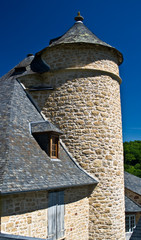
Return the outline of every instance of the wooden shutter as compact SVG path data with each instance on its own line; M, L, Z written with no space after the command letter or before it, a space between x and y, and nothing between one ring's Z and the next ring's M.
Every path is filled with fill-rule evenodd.
M48 237L52 239L52 240L56 240L56 225L57 227L56 216L57 212L56 209L57 209L57 205L56 192L51 192L49 193L49 197L48 202L49 200L48 207Z
M64 235L64 191L60 191L58 192L50 192L49 195L48 213L48 238L52 238L50 239L55 240L63 237Z
M57 239L62 238L64 235L64 191L60 191L57 193L58 197L57 212Z

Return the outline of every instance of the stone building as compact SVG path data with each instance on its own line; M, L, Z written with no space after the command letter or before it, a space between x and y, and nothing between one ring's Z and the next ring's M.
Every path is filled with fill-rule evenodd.
M25 239L33 238L69 240L125 240L125 218L124 195L123 153L120 96L120 86L121 80L118 67L123 61L122 55L119 51L97 38L83 23L83 17L78 13L75 24L61 37L51 40L49 46L39 52L34 56L30 55L4 76L0 80L1 122L0 120L1 134L0 172L1 196L1 232L5 238L11 237Z
M132 240L136 240L141 239L141 182L141 178L135 176L126 172L125 172L124 176L125 180L125 216L126 230L126 234L127 240L130 239L130 238L132 234ZM140 228L138 226L139 224ZM139 220L140 218L140 222ZM134 234L133 232L134 230ZM137 234L136 232L137 230ZM139 236L140 238L138 238Z

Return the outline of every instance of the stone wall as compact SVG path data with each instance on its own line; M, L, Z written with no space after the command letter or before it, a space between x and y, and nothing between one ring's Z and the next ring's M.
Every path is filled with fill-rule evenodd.
M141 216L141 212L137 212L136 215L136 226Z
M88 240L89 238L89 226L88 228L89 222L89 198L88 200L89 193L89 189L86 187L83 187L79 188L74 188L66 190L65 193L65 232L66 240Z
M1 232L10 234L27 236L31 237L42 238L47 239L47 227L48 221L47 216L48 194L45 190L40 192L25 193L8 195L2 197L2 202L1 225ZM88 229L89 207L89 201L88 199L89 191L88 187L84 187L74 188L65 190L64 200L65 206L65 214L64 218L65 224L65 240L88 240Z
M83 69L95 69L99 70L108 71L117 75L119 75L119 69L117 63L117 57L114 53L112 49L109 49L109 51L104 47L96 47L92 44L85 44L79 45L71 44L67 44L62 47L62 46L49 47L42 55L42 57L46 63L50 65L51 71L54 70L70 68Z
M141 195L138 194L126 188L125 189L125 195L135 202L141 206Z
M44 54L43 58L51 67L51 71L42 75L44 84L49 84L54 87L54 91L49 91L44 94L39 92L32 95L36 100L47 118L64 132L62 138L72 155L82 167L99 180L99 183L89 199L90 206L89 225L89 239L103 240L103 235L105 240L121 240L125 239L124 193L123 162L122 130L121 121L121 115L120 92L119 85L120 79L118 73L117 59L113 52L108 49L101 47L97 48L74 45L65 47L60 45L58 48L48 48Z
M135 202L139 205L141 206L141 195L138 194L126 188L125 189L125 195ZM136 216L136 224L137 224L141 216L141 212L137 212L136 214L135 212L132 214ZM128 213L125 214L128 215ZM130 212L129 214L131 214Z
M46 238L47 234L47 193L45 192L34 192L32 193L28 193L16 194L4 196L2 198L2 207L1 228L1 232L4 233L27 236L33 237Z

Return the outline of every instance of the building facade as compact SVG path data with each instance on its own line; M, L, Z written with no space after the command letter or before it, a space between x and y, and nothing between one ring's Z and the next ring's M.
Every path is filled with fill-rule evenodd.
M10 112L13 119L9 135L6 130L9 125L5 120L5 137L10 138L10 146L13 151L13 157L7 168L7 161L3 163L2 168L1 208L1 232L39 238L75 240L79 239L90 240L125 240L125 218L124 195L123 156L120 92L121 79L119 75L119 66L122 62L122 55L119 51L97 38L83 23L83 18L78 14L75 24L61 37L50 41L49 46L33 56L29 56L2 79L1 84L5 81L5 87L10 81L12 101ZM12 134L16 134L19 138L12 140ZM24 115L19 118L19 108ZM18 100L20 107L15 109ZM11 161L16 157L15 164ZM7 145L5 142L5 150ZM13 171L16 167L17 171Z
M124 176L125 180L125 215L126 233L126 238L127 240L131 238L132 240L137 239L137 240L140 239L141 233L141 210L141 178L135 176L126 172L125 172Z

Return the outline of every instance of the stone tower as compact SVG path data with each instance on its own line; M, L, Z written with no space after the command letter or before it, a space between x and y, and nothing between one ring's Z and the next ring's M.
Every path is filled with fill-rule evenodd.
M52 87L54 89L42 94L41 92L35 96L42 111L50 121L60 128L64 134L62 138L69 151L79 164L83 168L94 177L96 177L99 182L97 186L93 191L89 199L90 208L89 213L89 239L102 240L125 240L125 230L124 223L125 219L124 212L124 191L123 160L122 133L121 116L120 89L121 79L119 75L119 70L118 66L122 63L122 55L119 51L97 38L83 23L83 17L78 13L75 24L62 36L56 39L50 41L50 45L38 53L46 63L50 65L50 72L44 73L41 80L42 84Z

